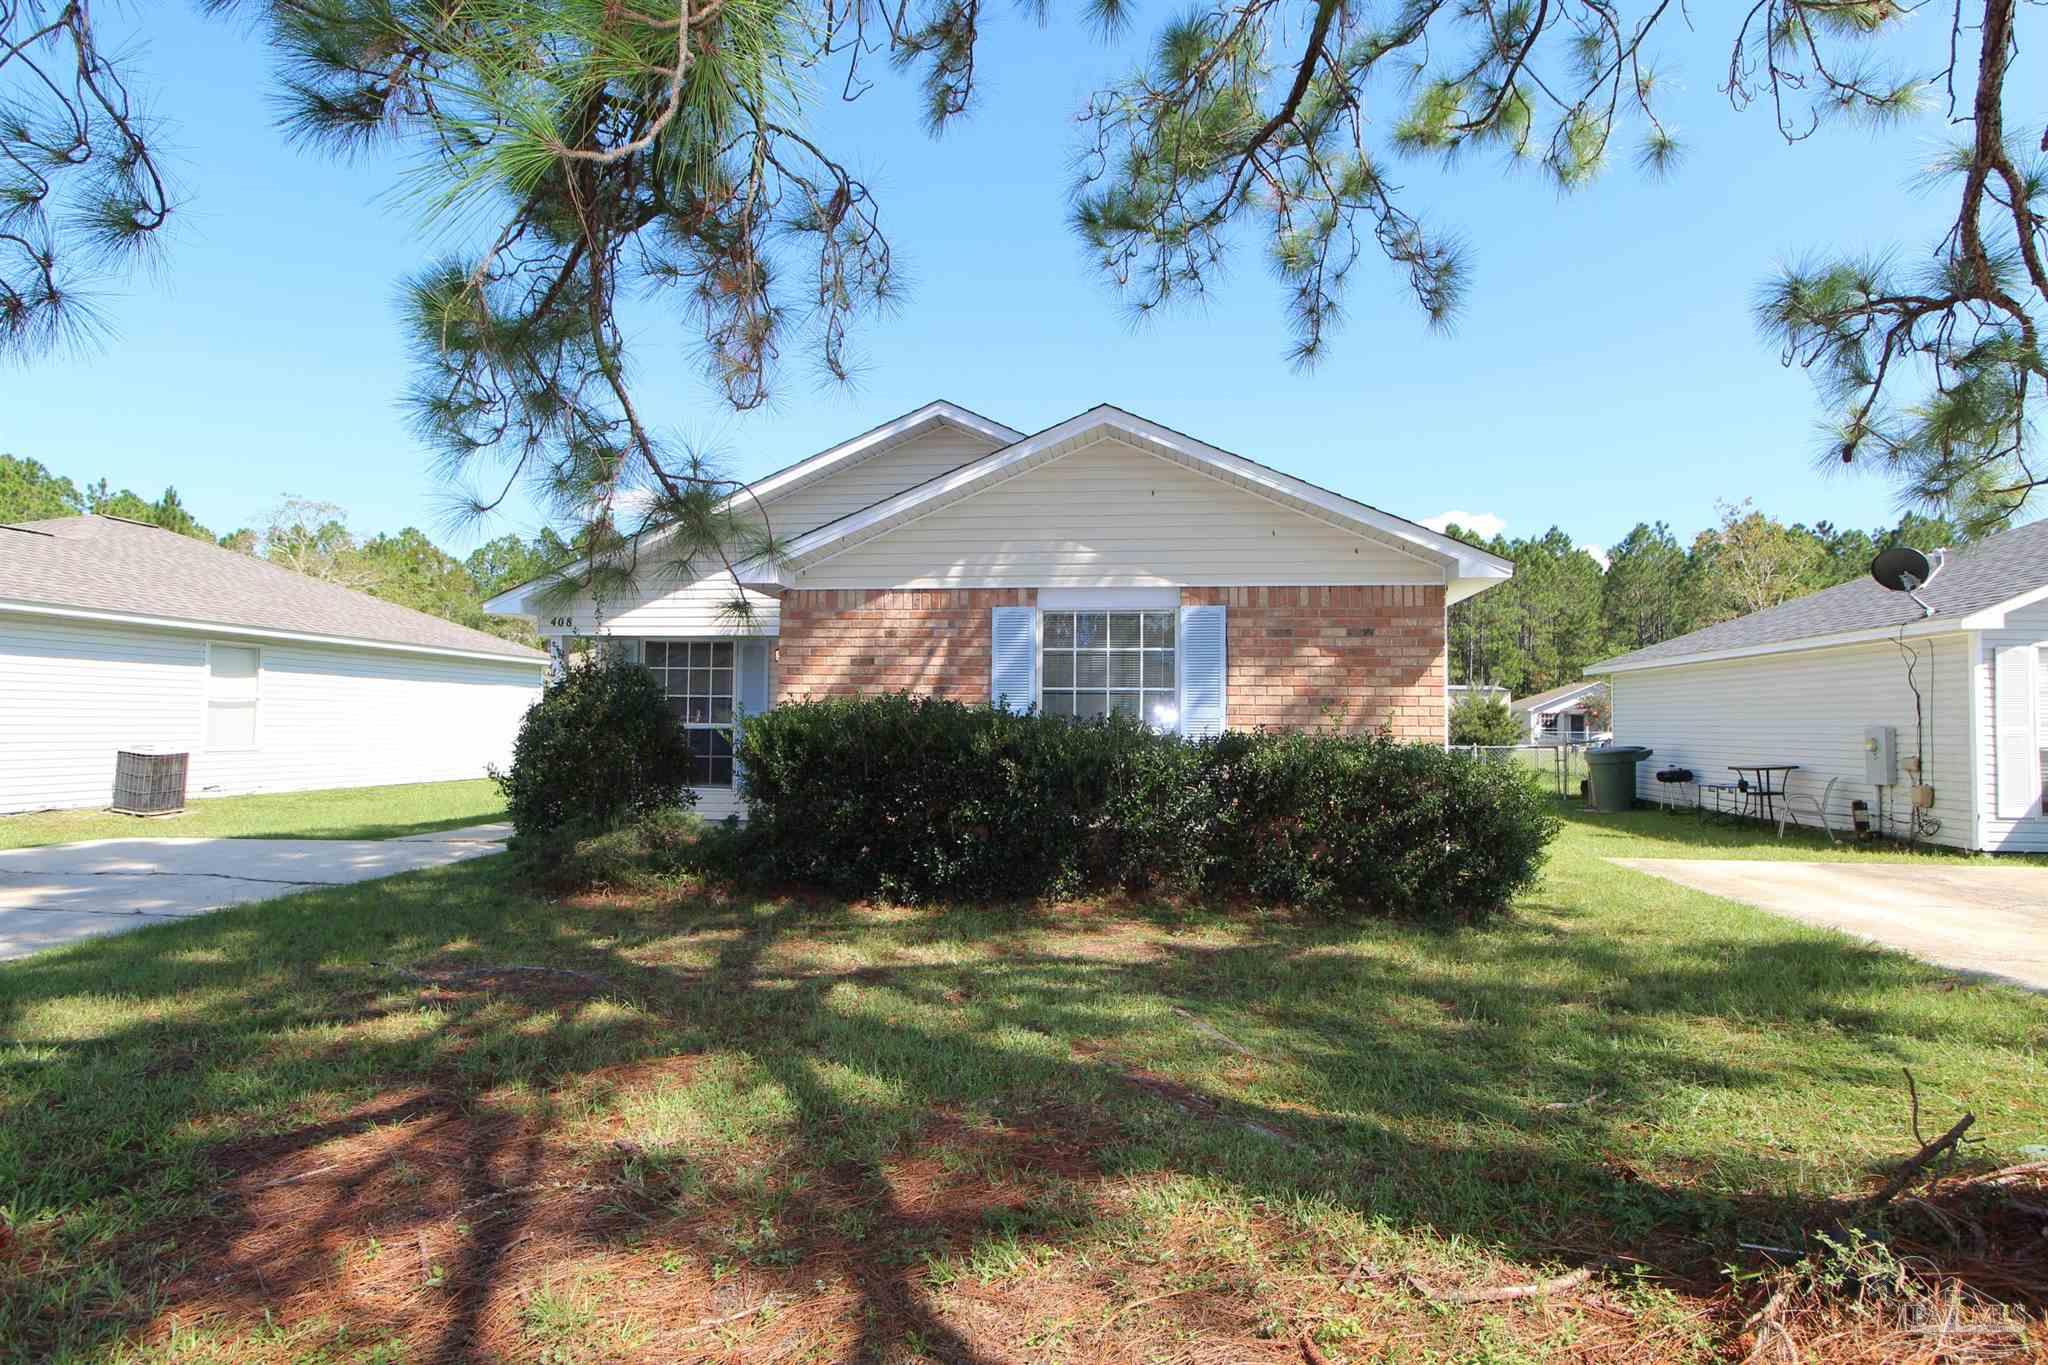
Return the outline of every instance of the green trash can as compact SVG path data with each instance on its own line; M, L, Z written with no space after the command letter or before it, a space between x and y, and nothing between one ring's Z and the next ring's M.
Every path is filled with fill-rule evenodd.
M1590 772L1591 795L1590 808L1598 813L1622 813L1633 808L1636 790L1636 765L1653 754L1649 747L1621 745L1587 749L1585 753Z

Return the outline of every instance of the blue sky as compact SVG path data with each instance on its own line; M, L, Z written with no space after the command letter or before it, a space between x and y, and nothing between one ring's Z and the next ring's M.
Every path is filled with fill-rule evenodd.
M1711 7L1667 38L1669 118L1690 151L1668 179L1646 179L1624 158L1591 190L1563 199L1535 176L1476 159L1449 175L1431 163L1396 163L1408 206L1469 240L1473 269L1470 303L1449 334L1430 333L1388 272L1360 263L1344 329L1318 369L1291 369L1281 296L1251 242L1204 308L1134 326L1089 268L1064 221L1073 114L1089 91L1123 68L1164 10L1142 10L1133 39L1106 47L1058 8L1044 30L1003 9L988 26L980 108L935 143L921 132L909 83L886 71L858 105L825 109L813 127L879 190L887 225L914 281L904 308L861 329L862 373L853 388L820 387L804 357L793 357L770 409L734 415L701 379L688 325L636 314L641 404L656 425L723 453L735 473L762 473L938 396L1031 431L1106 400L1396 513L1420 520L1455 509L1500 519L1510 535L1561 525L1580 541L1609 545L1638 520L1667 520L1683 538L1713 522L1715 500L1748 498L1784 519L1877 525L1896 516L1882 482L1814 472L1815 396L1751 327L1747 303L1774 264L1822 249L1926 251L1940 235L1951 201L1910 191L1908 178L1946 131L1935 116L1880 135L1842 127L1787 148L1763 109L1737 116L1715 88L1726 67L1727 18ZM103 475L153 497L167 481L216 530L244 525L285 493L340 503L363 533L421 524L460 554L480 533L446 525L441 484L396 408L408 372L394 307L396 281L448 244L422 237L384 159L346 165L286 147L273 128L264 50L236 28L169 5L141 7L156 113L170 121L188 207L164 267L104 300L116 330L103 350L0 373L0 447L83 481ZM538 526L524 505L482 528L483 535ZM1929 19L1915 41L1944 42Z

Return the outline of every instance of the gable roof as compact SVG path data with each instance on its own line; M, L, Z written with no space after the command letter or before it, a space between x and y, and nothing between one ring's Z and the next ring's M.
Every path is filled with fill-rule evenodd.
M1022 432L947 400L935 400L753 481L723 504L732 507L741 498L767 503L810 486L850 466L879 455L941 426L952 426L995 442L1000 448L1022 438ZM484 602L485 611L502 614L520 614L525 610L528 591L558 577L565 565L496 593ZM655 528L637 539L656 542L666 534L665 528Z
M749 586L790 587L803 568L892 531L904 524L1108 436L1336 527L1370 539L1444 569L1450 603L1511 577L1513 564L1453 538L1213 446L1109 404L1102 404L978 459L793 538L781 560L743 565L742 578Z
M1605 691L1607 683L1598 679L1583 679L1530 696L1513 700L1510 704L1511 711L1530 712L1559 707L1583 695Z
M1907 594L1888 591L1866 577L1588 666L1587 672L1614 672L1716 658L1814 648L1900 630L1916 635L1998 627L2006 610L2048 596L2048 519L2005 531L1949 554L1939 572L1918 594L1936 613L1930 618Z
M96 514L0 526L0 610L186 629L217 629L224 633L308 639L408 652L494 658L545 665L548 656L530 648L337 585L321 581L258 558L146 524Z

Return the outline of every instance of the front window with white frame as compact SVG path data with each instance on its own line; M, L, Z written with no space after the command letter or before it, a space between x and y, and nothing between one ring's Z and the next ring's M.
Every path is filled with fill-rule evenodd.
M1041 613L1040 705L1043 714L1097 720L1113 713L1130 717L1167 731L1178 726L1176 614L1173 610L1116 611L1050 610Z
M643 644L642 661L662 683L669 709L686 732L691 754L688 784L694 787L730 787L733 783L734 724L736 689L735 644L731 641L648 641Z
M207 683L205 713L205 744L212 751L251 750L257 748L260 698L261 650L255 646L209 644L207 650Z

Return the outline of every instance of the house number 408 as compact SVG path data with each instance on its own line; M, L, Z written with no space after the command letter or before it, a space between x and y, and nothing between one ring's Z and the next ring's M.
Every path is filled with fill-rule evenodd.
M554 616L550 618L551 626L559 628L574 628L574 616Z

